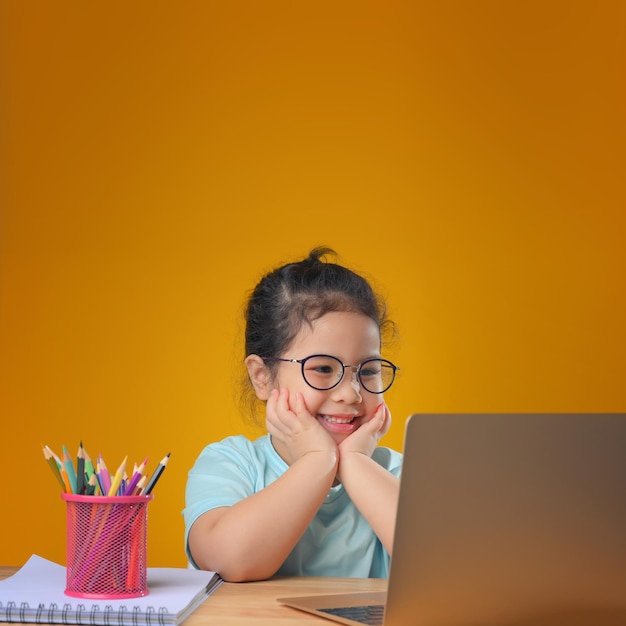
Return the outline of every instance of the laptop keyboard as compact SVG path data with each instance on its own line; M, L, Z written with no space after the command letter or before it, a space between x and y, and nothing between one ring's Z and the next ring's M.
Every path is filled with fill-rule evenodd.
M365 625L372 626L382 626L383 620L384 605L381 604L377 605L369 605L331 608L317 609L323 612L340 617L350 619Z

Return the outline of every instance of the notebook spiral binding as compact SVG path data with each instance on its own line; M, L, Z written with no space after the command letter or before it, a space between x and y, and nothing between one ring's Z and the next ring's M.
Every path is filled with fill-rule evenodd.
M43 604L38 605L34 620L29 618L30 612L30 605L26 601L20 604L10 601L5 606L0 601L0 621L12 623L61 624L73 624L85 626L97 626L103 624L107 626L139 626L139 624L153 624L157 626L165 626L167 611L165 607L156 608L151 606L144 610L137 606L129 609L124 605L116 609L109 605L105 605L103 610L96 604L92 605L88 613L84 604L77 604L75 608L69 603L65 603L61 608L55 602L47 606Z

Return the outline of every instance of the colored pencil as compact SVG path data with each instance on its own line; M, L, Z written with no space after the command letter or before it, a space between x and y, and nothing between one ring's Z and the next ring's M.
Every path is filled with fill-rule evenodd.
M84 494L85 488L85 460L82 441L81 441L78 449L77 456L77 471L76 469L77 480L76 493L81 495Z
M95 473L95 470L93 462L90 456L84 448L82 451L84 456L85 462L85 467L86 479L90 481L91 475Z
M45 447L55 460L59 468L62 466L62 462L59 456L47 445Z
M73 493L73 489L66 468L64 464L62 464L60 468L60 472L65 486L65 492L68 493L72 494Z
M55 476L65 491L66 487L65 483L61 475L60 468L60 462L57 461L53 452L47 446L43 446L43 453L46 460L50 466Z
M98 487L97 478L94 472L90 477L87 484L86 491L86 495L95 495L98 490Z
M71 493L77 493L77 478L76 471L73 464L70 456L65 445L64 444L62 448L63 452L63 464L67 473L67 474L71 488Z
M125 468L127 460L127 457L125 457L115 474L107 494L109 496L113 496L117 495L118 488L119 488L123 478L125 472Z
M150 478L145 488L142 490L141 495L146 495L150 494L166 467L168 463L171 453L168 453L160 462L158 466Z
M98 478L102 491L103 495L108 494L111 484L108 469L103 458L101 454L100 454L97 461L97 470Z
M151 475L146 473L148 457L139 465L135 462L132 473L129 477L126 471L127 455L124 459L113 476L109 472L101 453L98 455L95 467L81 440L77 451L75 467L65 445L62 446L62 457L58 457L48 445L42 445L42 451L45 459L65 493L81 495L128 496L147 495L151 493L167 466L171 453L167 454L159 463Z
M144 474L139 481L136 486L133 493L130 495L140 495L145 487L147 483L148 479L148 476Z
M140 466L135 469L133 473L124 490L123 495L133 495L135 489L138 483L144 474L146 466L148 461L148 457L147 457Z

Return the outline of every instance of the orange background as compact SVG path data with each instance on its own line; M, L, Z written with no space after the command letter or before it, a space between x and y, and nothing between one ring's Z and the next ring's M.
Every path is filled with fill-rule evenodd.
M401 449L404 418L413 411L626 411L626 300L625 287L626 6L622 1L440 2L58 2L3 0L0 5L0 129L2 138L0 239L0 412L2 416L0 563L20 566L32 552L64 563L65 513L57 485L42 457L41 444L75 452L81 438L92 456L102 453L110 466L149 458L153 467L168 450L173 455L150 506L149 565L184 565L182 510L186 473L205 443L239 432L257 435L242 419L236 397L242 358L240 308L261 273L322 243L335 247L345 263L369 276L386 295L401 338L384 353L403 367L400 380L387 397L396 421L384 443Z

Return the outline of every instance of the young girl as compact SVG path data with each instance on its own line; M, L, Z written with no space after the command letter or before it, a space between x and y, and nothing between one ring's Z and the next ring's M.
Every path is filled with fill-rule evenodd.
M318 247L302 261L285 265L266 275L253 290L246 309L246 367L254 393L266 406L265 423L269 434L253 441L239 435L205 447L189 473L184 513L186 554L194 567L217 571L226 581L250 581L281 575L387 577L392 544L402 455L377 443L390 427L391 416L382 395L392 385L398 367L381 357L382 334L390 325L383 306L365 279L339 264L325 261L334 251Z

